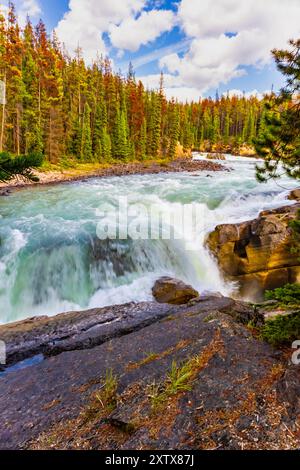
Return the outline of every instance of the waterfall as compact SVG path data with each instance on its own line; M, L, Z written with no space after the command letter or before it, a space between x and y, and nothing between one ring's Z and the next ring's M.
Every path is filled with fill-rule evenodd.
M256 217L261 210L290 203L284 199L290 190L297 185L292 180L286 179L278 187L274 181L263 185L255 182L254 161L229 157L226 163L233 170L229 172L212 173L147 175L118 178L97 179L45 188L25 189L0 200L0 322L4 323L38 315L51 315L70 310L77 310L135 301L152 300L151 289L156 279L163 275L175 276L191 284L201 292L216 291L229 295L234 289L233 285L223 280L214 261L205 248L205 237L217 224L238 222ZM108 206L117 209L119 196L127 198L129 208L141 203L148 208L159 207L165 220L172 210L181 206L192 204L203 214L191 245L187 250L187 239L153 239L135 240L131 238L102 240L97 237L98 214ZM140 221L141 226L147 225L149 221L145 218ZM186 232L196 229L191 226Z

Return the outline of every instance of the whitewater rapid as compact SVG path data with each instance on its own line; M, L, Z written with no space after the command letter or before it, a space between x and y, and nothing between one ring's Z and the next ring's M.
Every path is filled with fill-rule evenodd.
M236 287L224 281L219 273L218 268L204 246L205 236L219 224L237 222L254 218L263 210L278 207L292 202L286 200L289 191L297 186L294 180L286 178L260 185L255 178L255 160L228 156L224 164L233 171L215 173L205 172L117 177L102 179L92 179L82 182L27 189L13 193L9 198L0 198L0 324L38 315L51 315L70 310L78 310L152 299L151 290L155 280L162 275L174 276L190 283L201 292L217 291L229 296ZM156 204L166 216L175 206L195 204L203 215L193 247L187 250L186 240L100 240L97 236L97 227L99 216L107 206L117 208L120 196L127 199L129 207L140 204L149 208ZM148 221L142 220L142 225Z

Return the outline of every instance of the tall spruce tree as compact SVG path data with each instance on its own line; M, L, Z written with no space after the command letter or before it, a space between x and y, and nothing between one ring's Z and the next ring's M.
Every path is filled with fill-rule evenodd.
M91 109L88 104L89 103L86 103L84 109L83 122L82 127L81 146L81 150L80 154L81 160L87 162L91 162L93 159L93 150L92 145L91 126L90 121L91 113Z
M255 141L256 151L264 160L264 166L257 166L257 176L260 181L265 181L271 178L277 178L281 174L281 165L284 171L290 176L297 179L300 179L300 39L290 41L290 50L273 50L273 55L278 68L287 79L287 84L278 97L272 96L270 100L266 105L265 118L265 128Z
M170 159L174 159L176 155L176 150L179 138L180 126L180 121L178 105L173 98L169 106L169 139L168 156Z
M124 110L117 109L115 120L115 124L114 128L112 146L113 153L113 157L118 160L126 161L129 157L129 153L128 132L126 115Z

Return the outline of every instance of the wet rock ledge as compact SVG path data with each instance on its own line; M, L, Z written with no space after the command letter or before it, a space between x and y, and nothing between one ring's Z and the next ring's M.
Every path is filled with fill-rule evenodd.
M154 302L117 306L83 312L72 312L51 318L43 317L0 327L0 339L7 343L8 367L0 376L0 449L247 449L294 449L300 447L299 430L299 368L290 366L283 354L254 337L246 325L251 321L260 322L260 314L250 305L217 295L198 297L183 305L168 305ZM15 370L21 360L29 361L26 368ZM38 362L33 358L37 355L41 356ZM181 379L185 385L178 388Z

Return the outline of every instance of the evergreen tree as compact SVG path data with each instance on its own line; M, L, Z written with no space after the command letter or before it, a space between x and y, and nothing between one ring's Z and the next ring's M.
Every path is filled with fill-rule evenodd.
M220 139L220 119L218 109L216 108L214 112L212 128L212 132L211 139L212 143L218 143Z
M116 114L112 145L113 155L114 159L119 159L125 161L128 159L130 150L128 140L128 133L127 122L125 112L126 111L118 109Z
M260 132L259 138L255 141L257 153L264 158L264 165L257 168L257 176L260 181L265 181L270 178L277 178L280 173L280 164L289 176L300 179L300 73L300 40L290 40L291 50L274 50L273 55L277 64L278 69L287 77L287 85L281 92L279 97L272 96L270 100L266 105L265 118L265 129Z
M153 92L151 99L151 111L150 132L151 136L149 144L150 144L148 154L152 157L157 157L159 153L161 140L161 125L162 115L161 117L162 109L162 100L161 96Z
M180 122L178 106L174 100L170 103L169 120L169 141L168 156L170 159L174 159L176 155L176 150L178 142L179 136L179 126Z
M1 108L0 134L0 152L2 152L4 147L5 134L6 112L6 94L7 72L8 59L7 56L7 46L6 48L7 40L7 33L4 15L2 13L0 9L0 70L1 88L0 92L1 96L0 95L1 100L0 104Z
M0 182L6 182L16 177L20 177L33 182L37 182L38 178L33 174L32 169L40 167L42 163L43 159L41 154L34 153L24 156L13 156L7 152L0 152Z
M145 160L147 156L146 151L147 153L147 125L146 120L144 117L143 122L141 128L140 134L139 145L138 144L139 152L138 152L140 160Z
M43 135L38 116L38 93L39 89L38 72L38 67L34 45L34 33L32 25L28 17L24 32L24 49L22 65L22 78L25 90L23 101L23 117L22 121L23 141L23 151L27 154L33 152L42 153L44 149Z
M95 115L95 119L93 137L93 152L96 160L98 161L102 161L103 157L103 130L106 125L104 122L104 116L105 114L103 104L103 100L101 100L101 102L97 105Z
M227 144L229 143L230 129L230 115L227 111L225 118L224 136L224 143Z
M102 153L104 160L109 162L111 160L112 154L112 148L111 139L109 134L106 128L103 129L102 146Z
M82 128L81 143L81 150L80 154L81 160L87 162L91 162L93 159L92 138L91 133L91 127L90 122L91 110L87 102L84 108L84 112Z

